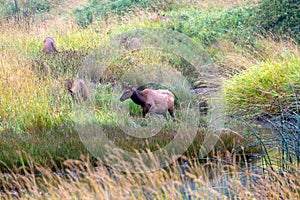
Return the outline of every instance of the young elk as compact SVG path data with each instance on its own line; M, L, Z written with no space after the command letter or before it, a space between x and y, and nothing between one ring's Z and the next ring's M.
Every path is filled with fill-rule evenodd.
M70 79L68 79L64 81L65 88L66 87L74 99L78 100L82 98L85 102L88 98L88 90L86 85L83 80L79 79L73 81Z
M126 50L135 51L140 50L142 47L141 43L139 39L140 38L135 37L131 38L131 39L127 37L123 37L120 42L120 46L124 46Z
M51 37L46 37L43 42L43 44L42 51L47 54L53 53L57 53L58 52L56 48L56 45L53 38Z
M133 102L141 106L142 110L143 118L149 112L150 112L163 115L166 120L167 118L166 112L169 111L170 115L174 120L174 96L170 91L166 90L158 89L160 90L149 89L145 89L141 91L137 89L126 83L124 85L124 90L122 96L120 97L120 101L124 101L130 98L131 98Z
M150 21L156 22L160 22L158 21L163 22L170 22L171 21L170 18L169 18L164 15L160 15L159 13L155 13L150 17Z

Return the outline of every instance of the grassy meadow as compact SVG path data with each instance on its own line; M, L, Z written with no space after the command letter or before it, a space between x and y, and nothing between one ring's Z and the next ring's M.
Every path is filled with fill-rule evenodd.
M299 112L300 70L299 36L296 25L299 24L298 7L289 0L279 11L290 14L282 18L277 18L270 22L263 11L268 1L243 0L233 1L172 1L143 0L99 1L22 1L0 1L0 186L0 198L9 199L114 199L118 198L137 199L265 199L299 199L300 193L299 177L300 151L300 116ZM121 103L122 85L124 81L141 88L168 89L175 94L175 121L164 119L160 116L149 115L143 120L140 107L129 100ZM74 101L64 85L65 79L84 79L90 92L87 102ZM142 50L131 52L121 46L119 41L125 37L138 37L142 43ZM59 53L47 55L42 52L43 39L48 36L54 37ZM167 149L173 154L157 156L171 142L175 149ZM116 147L135 154L134 158L118 152ZM201 94L193 95L189 90L202 90ZM154 18L156 12L165 18ZM102 133L94 133L93 126ZM277 16L272 11L267 17ZM145 173L133 173L134 169ZM167 166L162 162L171 162Z

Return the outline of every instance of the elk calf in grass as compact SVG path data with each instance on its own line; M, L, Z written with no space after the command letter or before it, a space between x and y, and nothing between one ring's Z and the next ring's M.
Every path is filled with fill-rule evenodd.
M85 102L88 98L88 90L86 85L83 80L79 79L73 81L70 79L68 79L64 81L65 88L66 87L74 99L78 100L83 99Z
M155 13L150 17L150 21L156 22L160 21L161 22L170 22L171 21L170 18L169 18L164 15L160 15L159 13Z
M175 98L174 96L170 91L166 90L158 89L160 90L149 89L145 89L141 91L137 89L126 83L124 86L124 90L122 96L120 97L120 101L124 101L130 98L135 103L141 106L142 110L143 118L148 112L153 113L159 114L163 115L167 120L167 114L166 116L167 111L168 111L173 119L174 119L174 102Z
M46 37L43 42L43 44L42 51L47 54L53 53L57 53L58 52L56 48L56 45L53 38L51 37Z
M124 46L126 50L132 51L133 52L141 49L142 47L141 43L139 38L135 37L131 38L131 39L128 37L123 37L120 42L120 46Z

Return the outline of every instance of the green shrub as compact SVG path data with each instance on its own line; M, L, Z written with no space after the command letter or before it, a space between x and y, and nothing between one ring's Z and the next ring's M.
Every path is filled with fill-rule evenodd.
M169 13L170 17L178 20L173 20L174 22L166 24L166 28L170 28L185 34L190 37L194 38L204 44L210 44L216 41L221 38L224 39L229 39L236 43L240 41L247 41L251 39L252 33L249 20L254 14L254 9L251 7L245 7L243 8L240 7L236 8L231 8L226 10L222 9L208 10L203 11L195 10L174 11Z
M5 1L0 2L1 6L1 16L9 18L16 17L16 15L20 15L25 16L32 17L37 14L45 12L49 12L52 7L53 7L54 3L53 1L51 2L47 0L34 0L24 1L26 0L9 1L5 0Z
M76 9L74 12L76 19L77 24L81 27L86 28L87 28L87 26L93 22L93 12L90 6L84 6L84 7L80 9Z
M47 0L17 0L13 1L5 0L4 1L0 1L0 18L6 19L9 22L14 22L14 24L19 26L20 27L25 27L27 30L30 29L31 24L35 22L35 19L41 16L41 14L47 13L53 8L56 3L60 1L60 0L51 1Z
M123 0L105 1L101 1L93 0L87 5L82 8L77 9L74 11L76 19L77 24L82 27L85 28L95 20L99 20L106 19L110 14L123 15L129 12L134 9L146 9L155 10L159 8L164 10L168 10L172 8L173 2L172 0L166 0L162 1L154 0Z
M270 32L274 33L279 34L286 37L293 37L299 44L300 40L300 4L298 0L261 0L261 1L258 7L257 12L255 19L257 22L257 26L260 31L267 34Z

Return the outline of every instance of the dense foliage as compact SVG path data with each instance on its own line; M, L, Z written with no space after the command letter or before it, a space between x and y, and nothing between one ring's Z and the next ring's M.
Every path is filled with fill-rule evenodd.
M295 39L299 44L300 40L300 4L298 0L262 0L258 7L257 15L256 16L257 24L256 24L259 29L266 34L272 33L279 34L287 38L291 37Z
M1 1L0 2L0 15L9 19L9 18L16 17L19 15L27 16L31 16L37 14L43 13L45 12L49 12L50 10L57 1L41 0L28 0L30 1L22 0L11 1L7 0L3 0Z
M0 3L0 20L4 22L4 21L9 22L13 21L15 25L22 26L26 28L26 29L30 29L30 27L35 20L36 22L36 19L40 19L42 18L44 14L48 13L60 0L48 1L50 0L17 0L13 1L9 0L1 0Z
M190 37L195 38L199 41L204 44L210 44L216 42L219 38L225 39L229 39L234 42L243 41L249 41L252 35L251 26L249 22L249 18L253 17L255 13L252 7L239 7L237 8L225 9L221 9L202 11L195 10L185 11L187 10L170 12L170 16L174 19L174 23L171 23L168 27L187 35Z
M172 0L166 0L162 1L154 0L124 0L104 1L92 0L89 4L84 6L83 8L77 9L75 10L76 20L78 25L85 28L90 24L95 21L107 18L109 15L113 14L120 15L124 15L124 14L134 10L135 9L145 9L156 10L157 8L162 9L169 10L172 6Z

